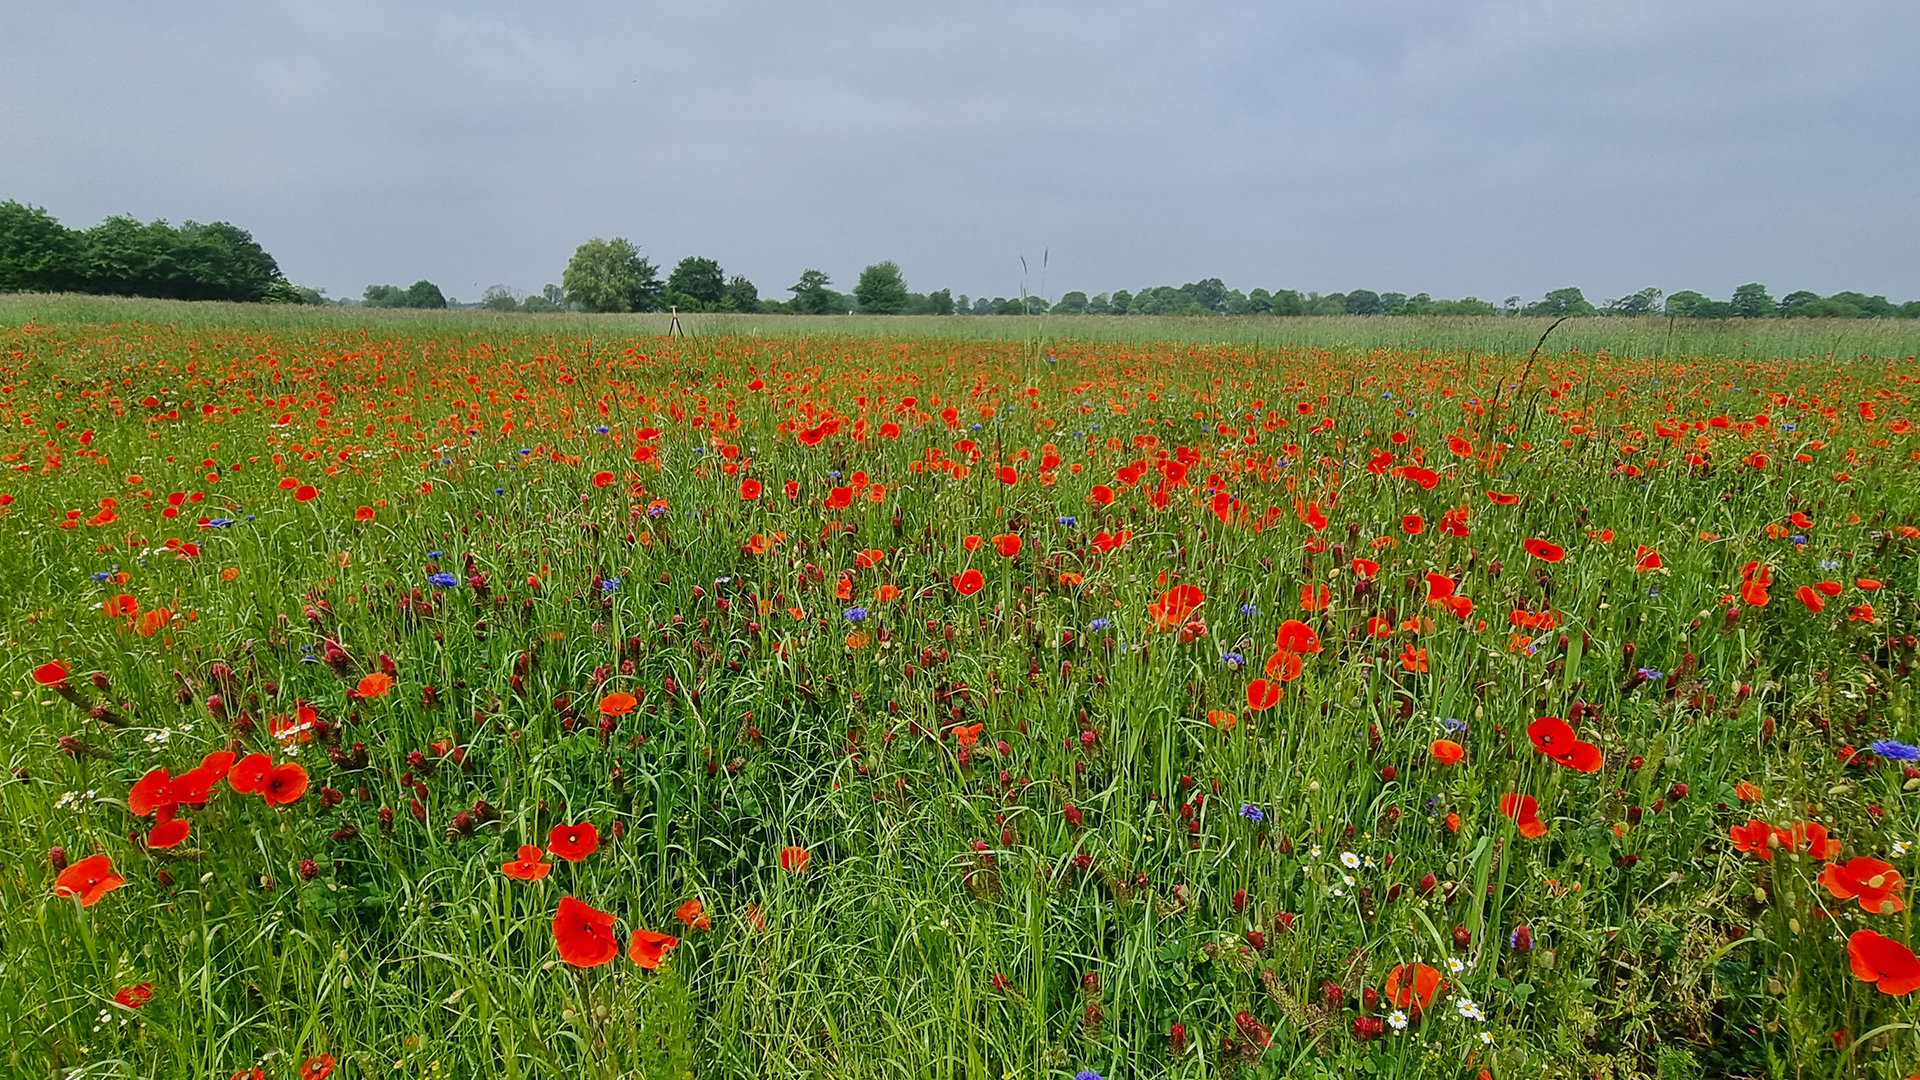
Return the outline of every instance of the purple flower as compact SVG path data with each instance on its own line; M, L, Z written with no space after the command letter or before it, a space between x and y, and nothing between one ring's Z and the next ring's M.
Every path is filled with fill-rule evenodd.
M1265 818L1264 811L1256 805L1249 803L1244 803L1241 808L1241 815L1249 821L1255 823L1263 822Z
M1884 758L1907 761L1920 760L1920 747L1889 739L1875 740L1870 746L1873 752Z

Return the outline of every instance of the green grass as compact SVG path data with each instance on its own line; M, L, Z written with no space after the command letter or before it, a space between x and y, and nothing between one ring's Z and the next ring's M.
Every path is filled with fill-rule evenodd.
M1911 911L1870 916L1817 883L1819 859L1735 852L1729 825L1820 820L1847 848L1911 871L1920 815L1899 762L1843 759L1841 747L1919 738L1912 691L1920 516L1904 359L1901 324L1683 325L1668 350L1651 322L1564 325L1535 363L1526 320L1072 321L1010 319L689 321L688 339L658 337L658 319L217 307L77 298L0 299L0 612L10 696L0 699L0 996L9 1076L294 1077L309 1055L334 1054L341 1076L664 1077L1478 1076L1907 1077L1920 1055L1914 1006L1851 975L1843 936L1865 926L1912 945ZM284 808L220 786L178 849L147 849L127 791L153 765L183 771L223 744L304 764L312 787ZM660 969L563 964L549 924L563 893L681 942ZM1390 968L1422 960L1448 972L1424 1021L1360 1040ZM1311 619L1324 645L1268 712L1245 698L1287 618ZM601 828L601 850L534 883L501 874L516 847L578 820ZM49 849L109 855L128 884L87 908L53 894ZM1578 774L1535 752L1526 724L1575 709L1606 765ZM1155 629L1148 607L1176 582L1200 587L1203 630ZM98 721L29 677L52 658L69 663L74 696L129 722ZM1506 792L1534 795L1548 831L1528 840L1499 809ZM1427 602L1429 572L1451 573L1475 610L1463 618ZM304 701L330 730L289 745L268 732ZM174 614L151 632L100 607L119 593ZM1749 560L1775 568L1770 604L1731 602ZM1186 447L1184 479L1149 470L1129 489L1115 471ZM1224 1052L1241 1013L1273 1033L1265 1053ZM595 702L616 688L644 699L602 732ZM350 693L386 657L398 675L386 697ZM1430 490L1387 468L1412 465L1415 446L1440 476ZM1512 611L1555 611L1558 624L1517 638ZM826 505L857 469L886 490ZM1842 589L1815 614L1793 592L1826 579ZM112 1004L114 990L151 981L155 996L138 1010ZM699 897L712 929L682 927L674 909ZM1730 425L1661 436L1654 426L1726 416ZM1331 607L1303 613L1301 585L1328 584ZM1530 536L1565 544L1563 563L1526 554ZM1017 558L964 539L1020 534ZM1467 747L1458 766L1431 760L1442 735ZM780 869L786 845L810 849L804 873ZM986 578L971 596L950 581L970 565ZM1301 521L1309 498L1330 518L1318 534ZM964 756L953 728L983 725ZM1466 536L1439 526L1467 506Z

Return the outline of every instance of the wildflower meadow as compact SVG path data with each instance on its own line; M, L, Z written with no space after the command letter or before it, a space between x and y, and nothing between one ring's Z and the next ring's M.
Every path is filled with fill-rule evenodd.
M1920 644L1920 447L1912 350L1615 351L1548 339L1540 348L750 332L681 336L589 317L249 323L244 313L174 321L157 305L111 320L10 309L0 327L0 679L0 996L6 1076L87 1078L638 1077L1907 1077L1920 1071L1920 962L1906 879L1920 835L1920 728L1910 687Z

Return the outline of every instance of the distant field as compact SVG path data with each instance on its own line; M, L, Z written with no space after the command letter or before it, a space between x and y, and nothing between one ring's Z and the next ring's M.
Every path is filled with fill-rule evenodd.
M1528 320L684 319L687 338L660 337L662 318L387 312L10 296L0 307L0 969L1 1075L43 1078L914 1078L1906 1078L1920 1062L1920 961L1907 881L1920 839L1920 417L1914 324L1573 322L1528 359L1545 324Z
M823 334L1141 343L1166 342L1262 347L1317 346L1356 349L1468 350L1493 354L1527 354L1553 321L1533 318L1417 317L1210 318L1099 316L788 316L682 315L682 330L695 336ZM668 315L501 314L475 310L421 311L195 303L82 296L0 296L0 326L36 319L61 322L110 323L127 320L212 328L241 322L267 329L300 330L347 326L382 326L419 332L647 334L667 331ZM1661 318L1578 318L1563 323L1548 340L1548 350L1606 351L1617 356L1708 356L1734 358L1912 358L1920 354L1920 320L1687 320Z

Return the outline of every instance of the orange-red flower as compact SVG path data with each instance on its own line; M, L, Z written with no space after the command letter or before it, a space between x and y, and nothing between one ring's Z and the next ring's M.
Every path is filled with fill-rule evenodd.
M355 686L354 695L364 699L382 697L389 693L394 685L393 677L383 672L372 672L362 677Z
M969 568L964 571L953 576L951 580L954 587L961 595L972 595L979 592L984 586L984 576L978 568Z
M806 847L794 845L785 847L779 852L778 861L782 869L795 873L804 872L811 858L811 853Z
M671 949L680 942L678 938L669 934L643 929L634 929L628 955L637 965L649 970L657 968Z
M621 691L616 691L603 696L598 703L598 709L603 716L621 716L629 713L638 705L638 700L634 695Z
M1438 969L1424 963L1398 965L1389 972L1384 987L1386 997L1397 1009L1426 1009L1442 985L1442 978Z
M595 909L567 894L560 901L553 920L553 932L561 958L569 964L579 967L594 967L612 960L619 952L618 942L613 932L614 915Z
M703 901L697 897L684 902L676 909L675 915L683 924L693 929L706 930L711 928L710 918L705 914Z
M542 860L544 853L538 845L524 844L518 846L517 858L502 864L502 873L511 879L532 881L544 878L552 870L552 865Z
M90 907L110 892L124 884L125 879L113 871L110 858L105 854L95 854L71 864L55 878L54 894L61 897L78 896L83 907Z
M1205 594L1199 587L1183 583L1167 588L1158 599L1148 605L1148 611L1154 621L1155 628L1162 630L1183 625L1204 600Z
M1663 568L1663 562L1659 552L1645 544L1637 545L1634 571L1639 572Z
M1553 562L1561 561L1565 556L1565 549L1560 545L1538 538L1529 538L1522 544L1527 553L1544 561Z
M1729 835L1736 851L1749 853L1764 861L1772 861L1775 831L1766 821L1751 818L1746 824L1729 826Z
M357 522L365 522L374 520L376 515L375 509L369 505L362 505L357 507L354 513L354 520Z
M751 501L759 498L764 490L763 482L755 478L749 477L742 480L739 489L739 497L743 500Z
M1861 908L1871 914L1891 914L1904 910L1904 902L1899 894L1905 884L1902 875L1888 863L1872 857L1858 856L1844 863L1830 862L1819 875L1819 881L1838 899L1857 899Z
M1559 717L1543 716L1534 720L1528 727L1528 736L1536 749L1558 763L1582 772L1596 772L1603 766L1603 754L1596 745L1579 740L1570 725Z
M1543 820L1538 816L1536 799L1530 795L1514 793L1502 795L1501 812L1515 821L1522 836L1530 839L1539 837L1546 832L1547 828Z
M550 831L548 847L552 853L572 862L579 862L598 849L598 830L592 823L582 823L557 825Z
M37 684L48 686L57 686L65 682L69 673L69 669L62 661L53 660L40 665L33 670L32 677Z
M1823 611L1825 606L1825 599L1811 585L1801 585L1796 589L1795 596L1810 612L1819 613Z
M1246 699L1248 707L1255 711L1264 711L1271 708L1278 703L1284 691L1281 683L1262 678L1256 678L1249 683L1246 689Z
M1444 765L1454 765L1464 758L1465 748L1460 744L1450 740L1440 739L1433 741L1430 745L1430 756L1436 761Z
M1896 996L1903 996L1920 987L1920 960L1907 946L1869 929L1860 929L1848 937L1848 953L1851 970L1857 978L1876 985L1882 992Z
M308 1058L301 1064L298 1075L300 1080L324 1080L332 1074L337 1064L332 1054L319 1054Z
M1284 683L1300 677L1304 670L1304 660L1296 653L1284 649L1274 653L1263 668L1265 674Z
M1010 533L996 534L992 539L996 551L1003 557L1012 558L1017 556L1021 550L1022 542L1020 535Z
M1276 649L1304 655L1323 652L1322 643L1316 632L1307 624L1297 619L1288 618L1279 626L1276 636Z
M271 769L260 784L259 791L269 806L287 805L300 800L308 786L309 778L305 768L296 762L286 762Z
M256 792L265 782L272 769L271 759L265 754L256 752L248 755L233 766L228 775L229 783L235 792L243 794Z

